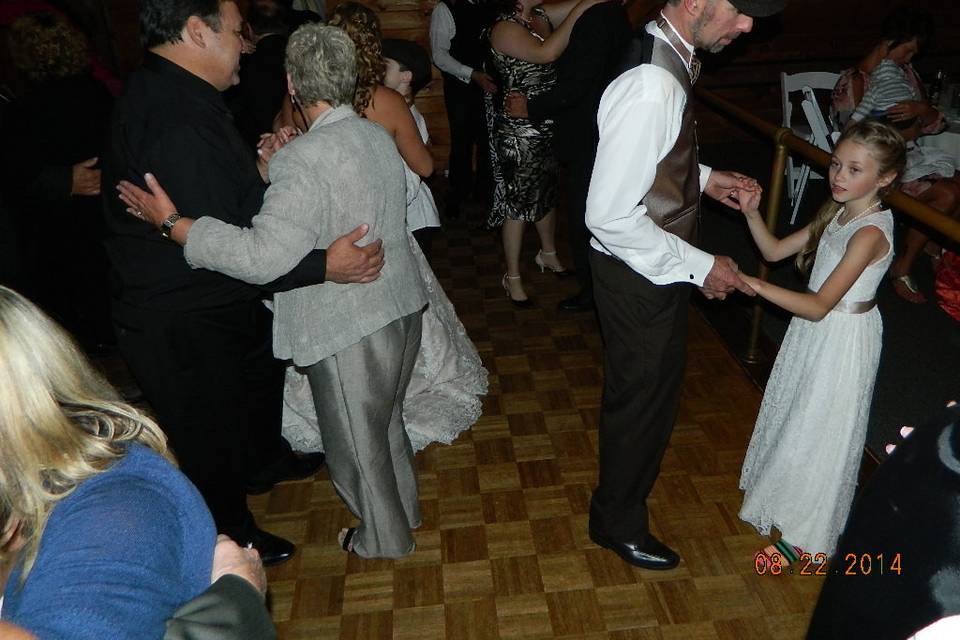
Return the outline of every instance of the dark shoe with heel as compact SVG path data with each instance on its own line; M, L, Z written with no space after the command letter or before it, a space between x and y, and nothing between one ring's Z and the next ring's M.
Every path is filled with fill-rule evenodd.
M630 542L616 541L594 527L590 527L589 534L592 541L599 546L611 550L631 565L650 570L669 570L677 567L680 561L679 555L660 541L649 532L642 542Z

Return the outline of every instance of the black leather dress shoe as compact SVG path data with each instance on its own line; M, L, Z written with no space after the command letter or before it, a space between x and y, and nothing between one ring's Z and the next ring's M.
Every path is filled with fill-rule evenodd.
M621 542L613 540L591 526L589 533L591 540L598 545L611 550L628 563L635 566L651 570L669 570L678 566L680 559L679 555L651 534L647 534L646 539L641 542Z
M573 296L560 301L558 304L558 309L564 311L578 312L583 311L590 311L594 309L594 300L592 294L587 292L581 292Z
M280 564L292 558L296 549L295 545L289 541L258 528L254 525L250 525L236 532L226 532L239 546L243 547L251 544L259 553L264 566L270 566Z
M270 491L276 483L291 480L299 480L311 477L322 467L325 461L325 456L323 452L304 454L295 454L291 452L289 456L277 463L261 471L248 481L245 487L246 494L257 495Z

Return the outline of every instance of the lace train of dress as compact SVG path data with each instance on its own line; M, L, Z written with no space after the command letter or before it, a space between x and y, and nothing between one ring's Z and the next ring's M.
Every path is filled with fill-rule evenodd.
M487 372L455 311L414 238L408 233L408 237L428 294L428 306L422 316L422 339L411 380L405 395L403 415L408 436L415 452L433 442L452 443L461 432L469 428L481 416L481 403L479 397L486 394L488 386ZM287 369L284 394L283 434L296 451L318 451L323 449L311 392L306 376L292 366Z

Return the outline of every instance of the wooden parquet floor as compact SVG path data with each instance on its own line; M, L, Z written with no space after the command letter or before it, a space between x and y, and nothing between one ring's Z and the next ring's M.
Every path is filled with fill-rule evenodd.
M765 541L737 518L741 497L736 482L761 395L698 312L692 310L688 365L680 416L649 504L654 532L683 556L680 568L667 572L639 571L589 541L587 534L588 503L597 475L597 426L601 392L601 337L593 313L559 314L555 302L573 292L577 283L533 270L536 236L530 228L524 253L525 282L539 306L530 310L514 310L499 287L502 271L498 239L488 232L468 231L461 222L435 241L433 260L436 273L455 304L491 375L482 418L451 446L433 445L417 456L424 525L416 532L417 552L398 561L369 561L345 554L336 543L337 530L353 522L323 471L313 480L279 485L269 494L249 499L261 526L299 544L296 558L269 571L271 613L284 640L568 638L731 640L802 638L821 583L817 576L756 576L752 555Z

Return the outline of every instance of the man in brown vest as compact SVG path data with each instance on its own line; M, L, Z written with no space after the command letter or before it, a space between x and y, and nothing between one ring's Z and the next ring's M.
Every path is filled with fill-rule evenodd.
M593 236L590 259L593 270L595 300L604 340L604 385L600 429L599 482L591 501L590 536L596 544L611 549L630 564L650 569L671 569L679 563L679 556L650 533L646 500L653 486L676 418L685 363L687 308L691 283L699 287L708 298L722 298L735 289L754 296L754 292L739 278L737 266L730 257L711 255L695 248L701 192L737 210L735 191L759 189L755 180L734 172L716 171L699 164L691 92L699 70L695 48L716 52L753 27L753 18L771 15L783 9L787 0L668 0L659 17L638 33L629 50L623 72L605 90L597 116L600 138L587 201L586 224Z

